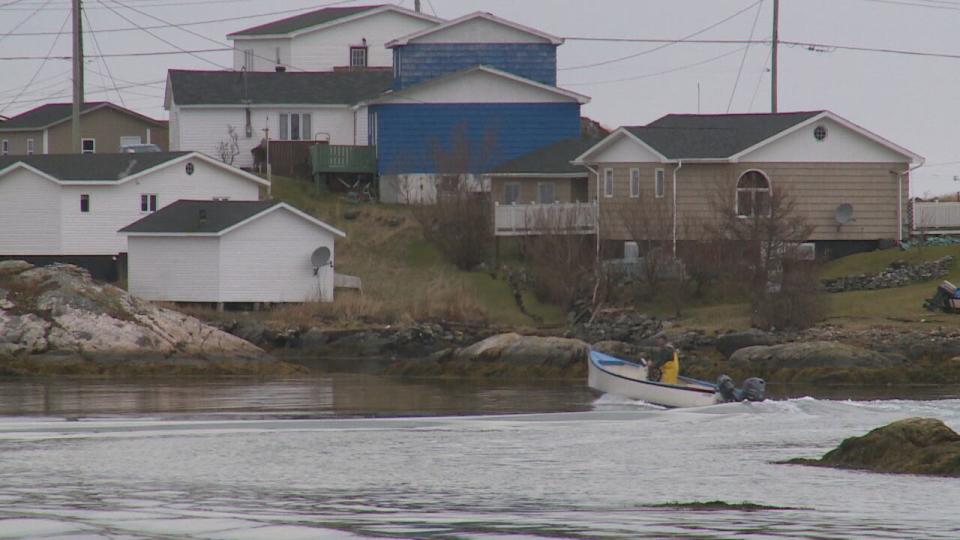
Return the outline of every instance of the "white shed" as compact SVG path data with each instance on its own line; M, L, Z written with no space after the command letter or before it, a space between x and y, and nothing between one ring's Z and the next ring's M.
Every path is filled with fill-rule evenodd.
M335 237L346 237L342 231L285 203L274 201L215 201L181 200L120 230L128 239L128 289L131 294L147 300L183 302L280 302L333 301Z

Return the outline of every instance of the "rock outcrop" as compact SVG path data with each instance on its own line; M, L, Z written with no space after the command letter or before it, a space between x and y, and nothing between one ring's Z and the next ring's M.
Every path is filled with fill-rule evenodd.
M726 358L730 358L735 352L746 347L759 346L768 346L776 344L778 341L775 336L767 332L757 329L749 329L742 331L734 331L719 335L715 339L715 346L720 353Z
M873 430L863 436L847 438L835 449L827 453L820 459L793 459L789 463L849 469L857 469L883 473L903 473L960 477L960 435L936 418L908 418Z
M479 362L501 362L517 365L547 365L562 368L585 361L590 345L577 339L554 337L524 336L514 333L507 333L493 336L454 352L453 359L458 361Z
M746 367L772 369L786 368L795 369L820 368L884 368L893 366L904 362L903 358L893 354L886 354L843 343L819 341L789 343L769 346L752 346L739 349L730 356L729 363L732 367L742 368Z
M202 370L203 362L220 366L244 364L248 366L279 364L257 347L239 338L205 324L197 319L138 299L113 286L93 281L87 271L72 265L56 265L36 267L22 261L0 261L0 356L8 366L12 363L20 365L32 360L44 363L52 369L57 362L70 364L75 371L78 362L115 365L125 360L141 364L145 361L190 361L191 370Z

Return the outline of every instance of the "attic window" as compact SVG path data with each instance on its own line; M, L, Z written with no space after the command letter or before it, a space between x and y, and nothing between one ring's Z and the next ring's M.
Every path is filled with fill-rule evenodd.
M192 162L188 162L185 166L185 171L187 175L191 175L194 173L195 167L193 163Z
M365 45L361 46L350 46L350 68L365 68L368 64L368 47Z
M820 125L815 127L814 132L814 136L817 141L823 141L827 136L827 130L825 126Z

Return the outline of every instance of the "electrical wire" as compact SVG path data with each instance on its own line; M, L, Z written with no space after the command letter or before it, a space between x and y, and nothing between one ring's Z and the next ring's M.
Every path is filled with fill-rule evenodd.
M100 46L94 29L86 13L86 11L81 9L83 17L87 24L87 29L93 40L95 47L100 55L99 59L103 65L109 79L112 83L118 98L120 101L122 106L126 106L123 96L117 88L117 85L106 59L102 56L103 52ZM99 73L102 79L105 76L101 73Z
M729 114L736 93L745 63L751 45L749 42L744 49L738 69L736 79L729 98L726 110ZM757 9L753 23L749 34L748 41L752 41L763 5L763 0L757 5Z
M177 55L184 54L195 55L201 53L223 52L234 50L231 48L211 48L209 49L181 49L173 51L153 51L137 52L115 53L106 53L99 55L85 55L85 58L141 57L162 56ZM28 56L12 56L0 57L0 61L45 60L43 59L58 60L72 60L72 56L67 55L37 56L38 55Z
M54 39L46 55L26 85L25 84L14 98L0 109L0 115L9 108L11 104L15 103L23 94L36 80L38 76L49 59L59 39L59 35ZM70 14L68 13L61 25L61 32L70 18Z
M766 59L760 75L758 78L756 86L748 108L748 112L753 110L753 105L758 94L768 68L772 59L772 48L767 56L766 54Z
M704 60L670 69L652 73L629 77L609 80L589 82L584 82L566 83L562 86L589 86L616 83L644 79L676 72L707 64L735 54L745 49L747 47L741 47Z
M15 31L32 18L48 4L49 4L51 0L47 0L38 7L31 13L24 18L8 32L0 34L0 43L6 38L11 35L16 35Z

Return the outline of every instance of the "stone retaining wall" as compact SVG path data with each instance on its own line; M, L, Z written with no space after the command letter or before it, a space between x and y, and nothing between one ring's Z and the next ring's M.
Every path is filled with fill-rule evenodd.
M906 286L910 284L941 278L949 274L954 261L953 256L945 256L943 258L914 265L909 264L901 260L895 261L885 270L879 273L851 275L842 277L822 280L822 288L827 292L833 293L863 290L871 290Z

